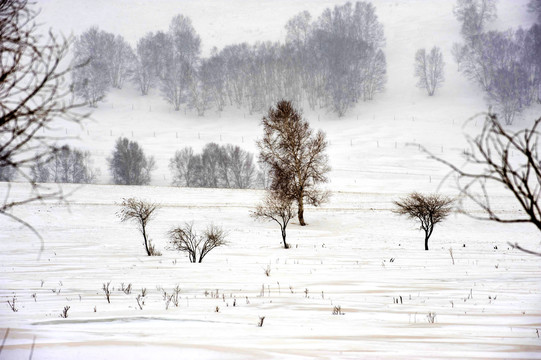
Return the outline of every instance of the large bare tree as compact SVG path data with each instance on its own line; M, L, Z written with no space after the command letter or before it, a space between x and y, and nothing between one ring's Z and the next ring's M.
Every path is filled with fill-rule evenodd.
M430 157L448 166L451 170L451 174L457 176L457 184L461 194L459 205L463 212L474 218L505 223L531 223L541 231L541 207L539 203L541 192L541 159L539 155L541 117L534 121L531 127L515 132L503 126L496 115L490 113L485 115L484 125L480 133L474 137L467 137L470 150L464 151L465 165L460 166L432 154L426 150ZM495 186L499 187L503 186L515 199L522 211L519 215L504 214L496 210L491 200ZM465 200L471 201L483 211L481 216L466 210L463 204ZM514 247L521 248L516 243Z
M304 218L304 202L317 206L328 199L328 193L318 188L317 184L328 182L326 175L330 170L328 163L328 158L325 152L328 143L325 138L325 133L320 130L316 133L310 128L308 121L303 118L300 112L295 109L290 101L282 100L269 110L267 115L262 120L264 135L262 139L257 141L257 145L260 151L259 157L260 161L270 165L271 189L280 193L280 196L297 202L297 212L300 225L306 225Z
M10 212L14 207L36 201L48 199L65 199L62 189L57 186L53 188L38 184L29 174L29 167L37 162L48 162L58 150L56 143L61 138L50 135L45 131L60 121L80 124L86 115L76 110L83 105L73 103L66 76L74 69L63 62L68 52L70 41L51 32L44 36L36 22L37 12L26 0L0 0L0 173L10 168L10 173L23 179L31 185L32 191L27 197L14 199L10 195L10 183L1 186L5 189L0 206L0 214L14 219L31 230L41 239L38 232L27 222Z

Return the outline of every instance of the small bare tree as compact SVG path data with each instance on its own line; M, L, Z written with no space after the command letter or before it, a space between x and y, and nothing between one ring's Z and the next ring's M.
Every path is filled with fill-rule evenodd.
M401 215L405 215L413 219L419 220L421 224L420 228L425 231L425 250L429 250L428 245L428 241L434 229L434 225L442 221L450 214L454 200L448 197L437 194L424 195L416 192L414 192L399 201L394 202L396 208L394 212Z
M276 222L280 226L283 244L285 249L287 249L291 246L286 242L286 228L290 221L295 215L295 209L293 200L283 196L278 192L269 190L262 204L258 205L255 211L251 212L251 216L259 220L272 221Z
M198 235L193 226L193 222L191 223L185 223L183 227L176 227L169 231L170 241L174 249L187 253L191 263L201 263L206 255L211 251L217 247L223 246L227 244L226 239L227 233L220 227L212 224L207 227L202 236Z
M147 202L133 198L123 199L121 206L121 209L117 214L122 222L132 220L137 224L139 229L143 236L145 248L148 256L160 256L161 254L153 246L148 236L146 229L148 222L153 218L155 211L159 208L158 204Z
M539 203L541 192L541 159L539 155L539 146L541 118L535 120L531 127L515 132L504 128L495 114L488 113L486 117L482 130L476 137L466 137L470 149L464 152L465 166L459 166L432 154L424 148L424 150L430 157L448 166L451 170L450 175L455 175L457 179L457 185L461 193L459 207L462 212L476 219L487 220L503 223L531 223L541 231L541 207ZM511 193L522 209L522 213L517 216L511 216L498 213L491 202L491 191L492 185L501 185ZM463 203L466 199L472 202L485 214L480 216L466 210ZM521 250L541 256L541 253L523 249L516 243L511 245Z

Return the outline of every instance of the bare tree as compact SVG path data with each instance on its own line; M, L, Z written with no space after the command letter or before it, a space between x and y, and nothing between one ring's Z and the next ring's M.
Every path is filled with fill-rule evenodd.
M142 96L143 95L147 95L151 87L152 87L157 76L154 71L155 65L153 61L156 55L154 52L154 35L148 32L145 36L138 40L135 55L133 76L132 80L137 84Z
M169 167L173 175L173 185L178 186L183 186L192 187L197 185L198 181L197 177L199 172L198 167L200 167L200 160L195 156L192 147L186 147L181 150L176 150L174 157L170 159Z
M187 253L191 263L201 263L206 255L211 251L217 247L223 246L227 244L226 239L227 233L220 227L211 224L204 232L202 236L198 235L193 226L193 222L191 223L186 223L181 227L176 227L169 231L170 242L174 249Z
M74 93L79 97L85 100L90 107L97 107L97 103L104 98L111 85L111 78L112 80L110 61L111 53L114 47L114 35L106 32L96 27L91 27L77 38L74 44L74 62L78 64L87 63L87 66L78 67L73 73L72 77Z
M155 216L155 211L159 208L158 204L148 202L133 198L123 199L120 210L117 215L123 223L124 222L130 220L134 221L138 226L139 231L142 233L146 252L148 256L159 256L161 255L153 246L146 230L148 223Z
M131 47L121 35L116 35L113 40L111 46L111 52L109 55L108 64L111 81L112 86L116 88L121 89L125 81L133 71L135 63L135 55Z
M511 125L517 115L521 113L523 109L531 104L532 100L532 92L529 85L531 77L523 66L518 63L513 63L507 68L501 68L495 71L493 78L491 89L487 93L487 97L489 101L504 120L507 125Z
M251 216L259 220L272 221L276 222L280 227L284 248L287 249L291 246L286 241L286 229L290 221L295 215L295 208L292 200L282 196L281 194L275 191L269 190L262 204L259 204L256 208L256 210L251 213Z
M428 241L433 232L434 225L442 221L450 214L454 200L448 197L438 194L425 195L415 192L402 199L394 202L396 208L394 212L401 215L405 215L410 218L420 221L420 228L425 232L425 250L429 250L428 245Z
M31 174L34 182L74 183L94 183L100 171L93 168L90 156L90 152L80 150L64 145L52 154L52 156L46 164L38 159L31 167Z
M37 184L28 173L28 167L38 159L46 162L57 149L55 143L61 138L47 135L44 131L54 123L58 126L60 121L81 124L86 115L76 110L82 106L70 101L70 90L65 77L73 71L73 67L66 67L64 60L68 53L70 42L66 39L50 32L44 37L36 21L37 13L26 0L0 0L0 140L0 167L2 173L9 170L11 179L15 173L31 185L33 191L24 199L12 200L10 193L10 184L3 185L5 190L0 205L0 214L14 219L39 235L33 227L22 219L12 214L10 210L17 206L46 199L66 199L60 188L52 188Z
M175 111L179 111L182 104L187 102L190 92L189 86L193 79L196 65L199 58L201 40L195 31L189 18L181 15L176 15L171 21L168 32L165 38L168 48L164 49L164 71L162 79L162 90L164 98L173 105Z
M451 53L454 59L457 64L457 71L460 71L461 67L460 66L464 59L468 50L468 47L464 45L457 43L453 43L451 51Z
M462 23L461 32L465 39L472 44L478 41L478 36L484 31L486 24L497 18L497 11L496 6L497 0L458 0L454 8L454 13L457 19Z
M238 146L229 145L223 148L222 147L222 152L226 153L229 164L229 171L231 174L231 183L229 187L241 189L252 188L255 180L256 170L253 161L253 154L250 153L242 149Z
M459 166L432 154L425 149L424 151L432 158L448 166L451 170L451 174L457 176L457 184L461 194L459 205L461 211L476 219L487 220L503 223L531 223L541 231L541 207L539 203L541 192L541 159L539 155L539 146L541 118L535 120L531 127L515 132L504 128L495 114L487 114L480 134L475 137L466 137L470 149L464 153L465 165ZM498 213L491 201L493 185L503 186L516 200L522 211L520 215L516 216ZM465 199L472 202L485 214L481 216L466 210L464 204Z
M419 80L417 84L418 87L426 89L429 96L433 96L436 89L441 86L441 85L444 80L444 63L442 54L440 48L435 46L431 50L429 54L427 54L425 48L417 50L415 57L415 75Z
M270 173L272 181L271 189L280 192L280 196L297 202L298 220L302 226L306 225L304 218L304 200L317 207L328 199L328 193L319 189L317 185L328 181L326 175L330 170L326 153L327 143L324 134L321 130L314 134L308 123L289 101L281 100L274 108L270 108L267 115L263 117L262 122L264 133L263 139L257 141L257 145L260 151L259 159L271 167Z

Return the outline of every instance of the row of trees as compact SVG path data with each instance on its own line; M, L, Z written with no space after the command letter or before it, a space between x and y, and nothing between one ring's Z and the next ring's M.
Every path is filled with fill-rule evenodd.
M485 31L486 25L496 18L496 0L458 0L454 11L457 18L462 23L461 30L464 40L463 44L453 44L452 53L458 65L459 71L485 91L487 101L507 124L511 124L515 118L519 114L534 101L541 102L541 24L536 24L529 29L508 30L503 32L499 31ZM531 1L534 5L538 3Z
M245 43L229 45L219 51L215 48L209 58L201 58L201 40L188 17L178 15L173 18L167 32L151 32L140 38L134 51L120 35L111 34L94 27L81 34L76 40L74 55L76 63L89 62L88 66L78 69L73 75L73 92L94 108L111 87L121 88L127 79L131 79L138 87L142 95L147 95L151 88L159 88L164 98L177 111L183 107L194 109L202 116L210 107L220 111L227 105L247 108L251 113L266 110L270 105L283 98L290 99L298 103L306 101L311 108L320 107L329 109L341 116L357 102L370 100L383 89L386 81L386 60L382 49L385 43L383 28L376 15L374 6L366 2L355 2L325 10L319 18L313 21L307 11L301 12L286 23L286 43L259 43L252 45Z
M178 186L215 188L237 188L242 189L258 187L264 187L266 183L264 172L258 171L254 163L252 154L236 146L230 144L224 145L219 145L215 143L209 143L204 148L201 154L195 154L190 146L177 151L168 164L173 176L173 185ZM157 167L153 156L146 156L141 146L135 141L131 141L126 138L118 138L112 155L108 160L110 170L115 184L126 185L148 185L151 180L151 172Z
M46 160L37 158L31 167L30 170L33 181L40 183L52 182L59 183L94 183L100 172L92 167L92 161L90 156L90 152L71 148L65 145L54 151L50 157Z
M176 186L218 188L268 188L269 180L265 164L260 163L261 172L254 162L254 155L237 146L229 144L221 145L214 143L209 143L204 148L201 154L195 154L191 147L186 147L176 152L169 165L173 178L172 184ZM54 149L47 158L37 156L30 165L30 179L36 183L94 183L101 172L94 168L90 152L81 150L65 145ZM118 138L111 156L107 159L112 178L114 184L123 185L150 185L152 171L156 169L156 163L154 157L145 155L143 148L135 141L131 141L126 138ZM0 181L12 181L16 174L15 167L6 166L0 168Z
M253 155L237 146L229 144L221 146L215 143L209 143L203 149L202 154L195 154L191 147L186 147L177 151L174 156L170 161L169 167L173 175L173 185L179 186L196 187L223 188L236 188L241 189L252 188L258 186L264 187L265 183L265 176L263 172L258 172L253 159Z

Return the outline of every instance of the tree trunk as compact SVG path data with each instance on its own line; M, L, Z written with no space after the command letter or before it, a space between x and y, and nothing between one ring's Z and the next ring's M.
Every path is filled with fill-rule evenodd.
M283 243L285 249L288 249L289 247L286 241L286 228L284 227L282 227L281 231L282 235Z
M301 226L305 226L306 224L304 220L304 211L303 196L300 196L298 200L298 219Z
M427 228L427 230L425 230L425 243L424 241L425 247L425 251L428 251L429 250L428 245L428 241L431 234L431 230L430 232Z
M148 256L151 256L149 249L148 244L145 228L146 227L143 227L143 231L142 231L144 239L145 248Z

